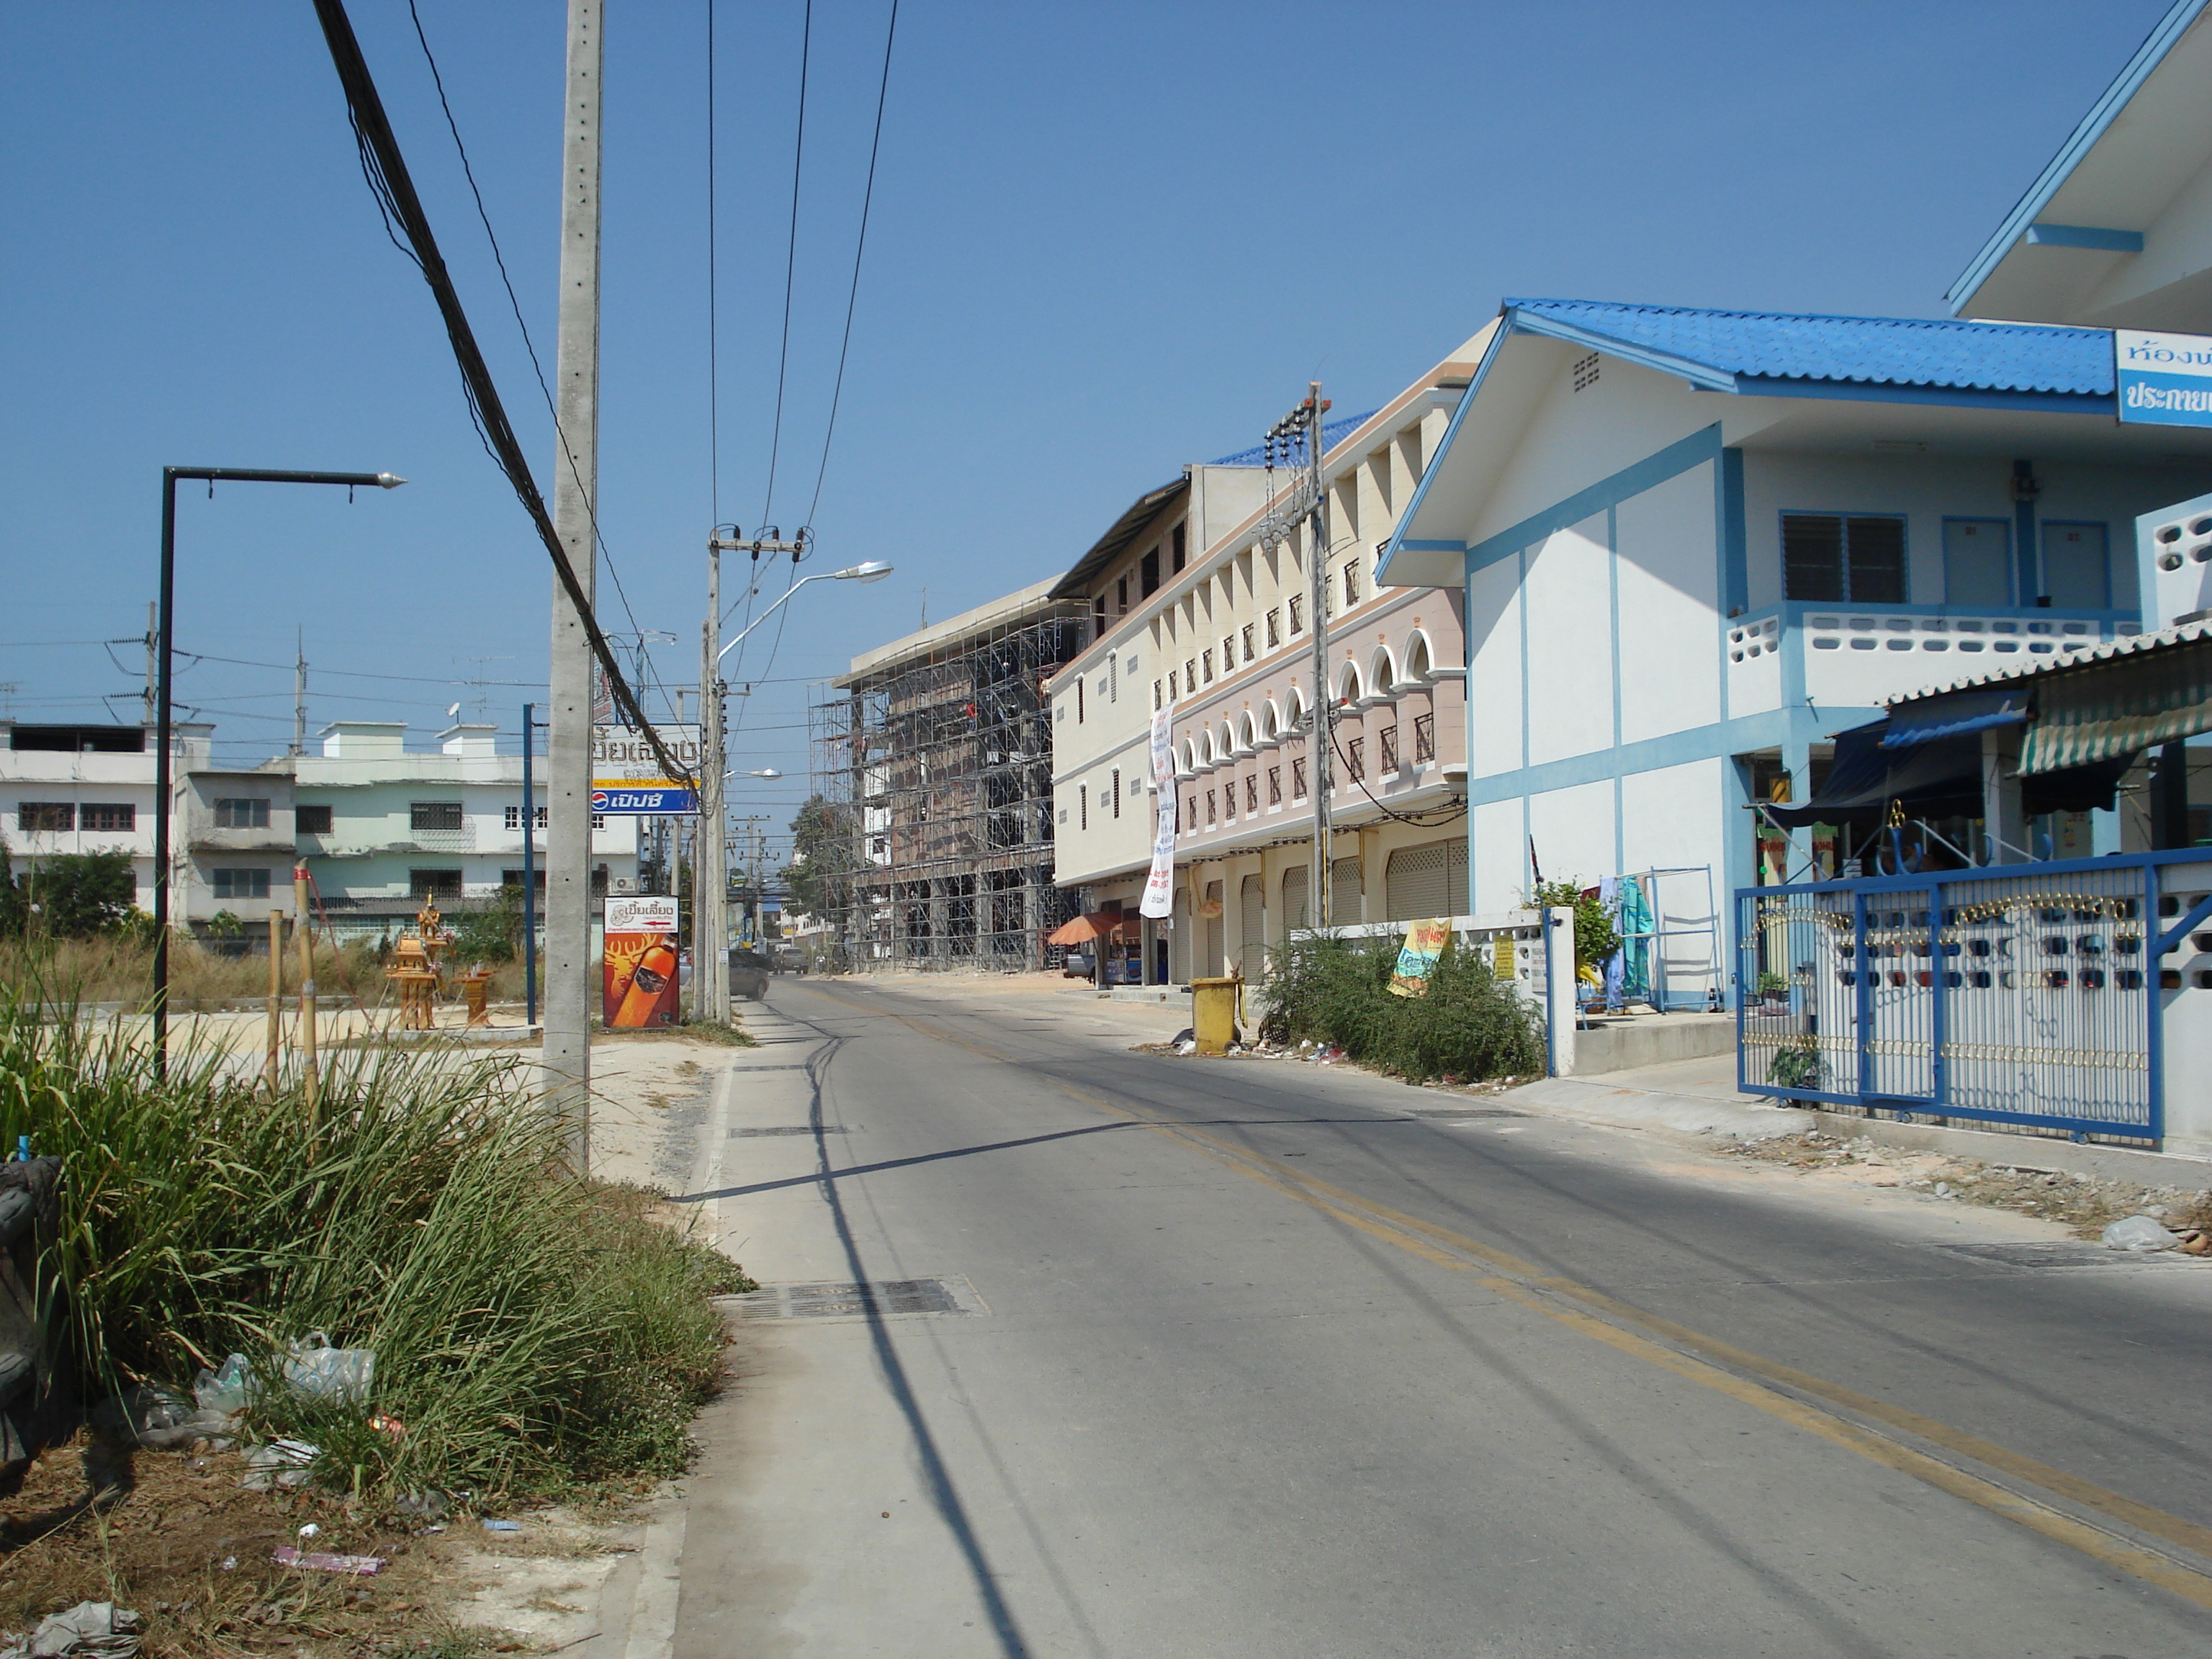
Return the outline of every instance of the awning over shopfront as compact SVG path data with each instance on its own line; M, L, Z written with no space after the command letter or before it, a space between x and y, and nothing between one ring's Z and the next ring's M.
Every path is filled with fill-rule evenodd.
M2027 720L2030 693L2027 687L2015 685L1996 690L1963 691L1901 705L1893 712L1880 743L1883 749L1899 750L2003 726L2022 724Z
M2164 646L2107 659L2068 664L2038 675L2034 683L2035 717L2023 740L2020 770L2024 778L2103 761L2212 731L2212 638L2200 634Z
M1908 819L1979 818L1984 811L1981 743L1978 728L1928 738L1903 748L1887 744L1894 719L1880 720L1837 734L1830 773L1814 799L1802 805L1765 805L1765 817L1786 830L1820 824L1870 829L1887 822L1893 801ZM2023 805L2027 813L2110 809L2118 781L2135 757L2130 753L2022 780Z

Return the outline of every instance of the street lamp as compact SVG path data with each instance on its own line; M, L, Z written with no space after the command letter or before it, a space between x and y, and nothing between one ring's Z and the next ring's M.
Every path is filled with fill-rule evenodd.
M771 768L742 772L732 770L723 773L725 780L739 776L770 780L781 778L782 775L778 769Z
M172 665L176 483L180 479L215 482L256 482L395 489L407 482L390 472L370 473L172 466L163 468L163 503L158 599L157 739L155 823L155 954L153 974L153 1031L157 1075L166 1076L172 787Z
M892 574L894 566L885 562L868 561L846 568L805 577L793 584L741 632L720 648L715 659L717 663L805 586L823 580L854 580L872 584Z

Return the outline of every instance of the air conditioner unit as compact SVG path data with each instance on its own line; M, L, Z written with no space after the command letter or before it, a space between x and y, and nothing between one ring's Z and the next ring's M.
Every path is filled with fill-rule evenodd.
M614 878L612 883L613 890L619 894L629 894L637 891L636 880L634 877L623 876Z

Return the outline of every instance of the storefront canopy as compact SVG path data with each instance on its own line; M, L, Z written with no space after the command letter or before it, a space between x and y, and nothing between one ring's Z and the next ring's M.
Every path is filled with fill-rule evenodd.
M2199 634L2159 648L2055 667L2035 677L2035 717L2023 740L2020 769L2024 778L2101 761L2212 731L2212 638Z
M1880 742L1884 749L1899 750L2003 726L2024 724L2028 718L2029 690L2023 685L2000 689L1963 691L1907 703L1893 710Z
M1874 828L1887 821L1893 801L1906 818L1980 817L1984 810L1980 729L1924 738L1903 747L1887 744L1894 720L1881 720L1836 735L1833 760L1825 782L1812 799L1802 805L1767 805L1765 817L1787 830L1818 824ZM2118 781L2135 757L2130 753L2022 780L2023 806L2028 813L2110 809Z

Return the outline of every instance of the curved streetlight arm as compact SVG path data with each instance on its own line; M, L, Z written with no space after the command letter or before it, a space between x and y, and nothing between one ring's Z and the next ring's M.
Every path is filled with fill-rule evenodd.
M791 586L745 628L722 647L716 655L717 664L785 603L788 601L801 587L815 580L836 579L836 573L819 573L801 579Z

